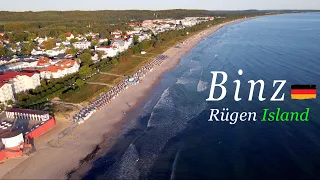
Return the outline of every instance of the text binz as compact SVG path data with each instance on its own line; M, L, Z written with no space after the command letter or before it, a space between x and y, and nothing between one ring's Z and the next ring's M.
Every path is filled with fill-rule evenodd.
M212 82L209 97L206 101L219 101L221 100L226 96L227 92L226 87L222 85L226 83L228 76L224 71L211 71L212 75ZM250 80L247 82L251 85L250 88L250 93L249 91L248 101L252 101L255 87L258 84L260 84L259 96L258 97L259 101L264 101L267 99L263 97L264 85L265 87L264 81L260 79L261 80L253 81L255 80ZM280 98L279 95L286 82L286 80L274 80L273 85L274 88L277 84L279 84L278 88L276 88L273 95L270 99L270 101L284 101L284 94L283 92ZM236 80L232 82L236 84L235 94L234 95L234 100L239 102L242 98L239 97L240 86L241 84L240 80ZM217 87L221 88L222 92L220 96L215 98L214 96L215 88ZM219 83L215 82L217 81L218 74L222 74L222 81ZM239 76L243 75L243 71L240 69L238 72Z

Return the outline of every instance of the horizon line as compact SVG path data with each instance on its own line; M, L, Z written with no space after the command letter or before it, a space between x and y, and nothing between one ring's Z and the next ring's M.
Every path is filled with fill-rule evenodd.
M102 9L90 10L79 9L61 10L22 10L18 10L14 11L10 10L0 10L0 12L52 12L56 11L60 12L77 11L84 11L82 12L89 11L159 11L185 10L190 10L215 11L320 11L320 9L247 9L223 10L217 10L199 9L192 9L182 8L180 9L175 8L171 9L131 9L108 9L100 10Z

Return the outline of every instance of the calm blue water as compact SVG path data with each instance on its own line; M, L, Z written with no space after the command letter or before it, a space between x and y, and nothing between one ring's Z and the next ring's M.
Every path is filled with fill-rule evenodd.
M320 95L318 89L318 100L296 101L290 99L290 85L295 84L315 84L320 88L320 14L295 14L264 17L233 24L223 28L203 41L182 59L180 65L163 76L160 83L150 95L144 106L139 109L132 120L133 124L133 130L126 133L115 149L97 160L85 179L99 178L106 179L242 179L320 179ZM309 122L264 123L260 122L263 107L274 110L278 107L288 111L303 111L307 107L311 108ZM234 125L224 122L208 122L211 108L228 108L232 111L253 111L258 113L257 122L238 122ZM212 78L210 72L219 70L228 73L228 80L226 84L228 91L225 99L218 102L205 102L208 97ZM263 102L258 101L258 88L254 94L253 102L248 102L249 87L247 80L256 80L263 79L265 83L264 97L268 99ZM282 91L285 95L285 102L269 102L270 98L274 92L273 83L277 79L283 79L288 81ZM232 82L237 79L241 80L240 97L244 98L236 103L233 98L236 85ZM240 78L237 73L240 68L244 73Z

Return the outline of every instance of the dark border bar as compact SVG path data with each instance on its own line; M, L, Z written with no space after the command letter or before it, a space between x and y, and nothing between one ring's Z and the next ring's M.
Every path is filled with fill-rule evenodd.
M291 89L316 89L316 85L293 85L292 84Z

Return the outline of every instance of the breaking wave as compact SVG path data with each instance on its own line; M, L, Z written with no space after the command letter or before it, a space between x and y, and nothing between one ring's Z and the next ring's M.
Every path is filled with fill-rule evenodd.
M200 92L202 92L206 90L207 88L208 82L207 82L200 80L199 81L197 87L197 91Z
M187 122L202 112L206 107L206 102L196 96L200 95L196 92L191 92L182 85L174 84L174 85L166 89L162 94L160 98L154 107L148 122L147 130L128 148L120 161L116 163L112 170L112 177L118 177L114 179L147 179L149 171L152 167L157 157L170 139L187 127Z
M130 145L125 153L119 163L112 167L111 172L108 176L107 180L108 179L121 180L132 180L139 179L139 171L137 167L137 163L139 162L139 158L138 153L134 145L132 144L130 144Z

